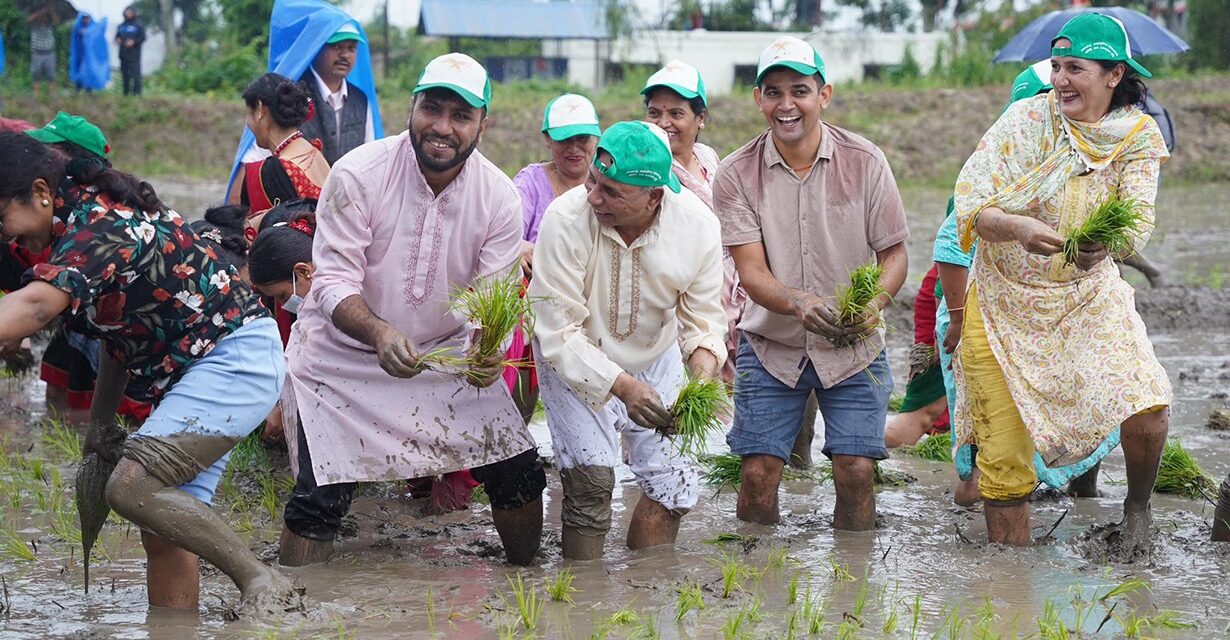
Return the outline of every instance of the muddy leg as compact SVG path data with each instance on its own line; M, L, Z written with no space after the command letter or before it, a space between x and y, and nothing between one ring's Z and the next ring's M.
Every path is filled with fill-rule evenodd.
M288 567L298 567L327 562L333 556L333 540L324 541L311 539L301 536L291 531L288 527L284 527L279 538L279 564Z
M175 487L192 479L199 470L213 463L233 447L237 440L233 438L186 433L156 438L141 438L127 445L125 453L109 480L106 491L107 501L116 512L140 527L157 535L167 542L204 558L231 578L239 589L244 602L268 595L279 601L289 601L296 596L291 582L259 561L232 529L205 504Z
M875 529L874 463L871 459L857 456L841 455L834 455L832 460L836 497L834 513L834 528L839 530L856 531L863 531Z
M532 562L540 547L543 524L543 500L539 498L520 507L504 509L492 507L492 513L496 529L500 537L508 562L515 565L526 566Z
M172 544L153 533L142 531L141 538L147 557L147 591L149 604L154 607L196 610L199 604L199 576L197 556Z
M1166 281L1162 272L1154 263L1141 253L1136 253L1122 260L1122 264L1130 266L1139 271L1146 277L1150 284L1151 288L1157 288L1166 286Z
M1002 501L984 500L984 506L989 542L1017 546L1032 546L1031 527L1030 528L1031 511L1026 498L1018 500Z
M1127 469L1128 493L1124 501L1124 517L1122 529L1123 553L1131 555L1149 547L1151 517L1150 498L1157 476L1161 455L1168 431L1168 408L1150 413L1141 413L1128 418L1121 426L1121 442Z
M681 517L674 514L660 503L642 494L635 508L630 522L626 543L628 548L635 550L661 545L674 544L677 538Z
M738 492L737 507L737 518L744 521L761 524L775 524L780 521L778 494L784 464L782 460L772 455L757 454L742 457L741 482Z
M1087 471L1069 482L1067 489L1067 493L1072 496L1085 498L1094 497L1099 497L1100 493L1097 488L1097 481L1100 470L1100 461Z
M1219 490L1218 500L1215 511L1211 537L1212 541L1230 541L1230 475L1221 483Z
M284 509L284 527L280 537L279 562L282 566L297 567L326 562L332 557L334 539L341 525L342 518L348 513L356 485L352 483L342 483L320 486L315 480L311 455L302 422L297 430L298 472L293 489Z
M789 463L792 468L803 470L810 470L813 465L811 452L815 429L815 424L818 408L818 402L814 391L808 397L800 424L800 428L792 449Z
M520 370L518 373L518 383L517 387L512 394L514 402L518 409L523 419L524 423L528 425L532 419L537 406L539 395L538 389L531 390L531 370Z
M614 483L614 472L612 467L582 465L574 468L564 469L560 472L564 495L561 511L563 556L570 560L591 560L602 557L606 535L610 528L612 519L611 506Z
M969 480L962 480L957 476L954 494L954 503L960 506L969 507L974 505L981 501L981 497L978 490L978 478L980 474L979 470L975 468L971 477Z

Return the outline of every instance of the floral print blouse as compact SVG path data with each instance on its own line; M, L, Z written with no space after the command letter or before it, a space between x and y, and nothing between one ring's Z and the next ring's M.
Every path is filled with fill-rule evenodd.
M74 329L99 339L110 355L143 381L148 381L151 400L158 400L183 373L188 365L209 353L222 338L249 322L269 315L248 286L238 279L234 269L220 259L210 243L200 238L180 215L172 210L146 212L123 205L66 175L59 189L55 203L51 257L46 263L35 266L25 277L44 280L72 296L66 314Z

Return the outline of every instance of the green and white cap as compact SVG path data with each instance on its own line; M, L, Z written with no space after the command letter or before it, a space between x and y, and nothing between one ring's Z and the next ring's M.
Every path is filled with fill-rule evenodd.
M569 93L559 96L550 101L545 109L541 131L548 134L551 139L559 142L578 135L601 136L601 130L598 116L592 102L583 96Z
M470 56L460 53L449 53L435 58L427 64L418 81L413 93L418 93L428 89L437 88L448 89L456 93L474 108L488 107L491 96L491 83L485 68Z
M763 51L759 59L755 84L759 85L763 77L768 71L780 67L788 68L804 75L818 74L822 84L826 84L825 67L823 60L815 48L803 40L789 36L781 36Z
M1052 56L1060 57L1065 56L1090 60L1123 62L1145 78L1151 78L1152 74L1132 58L1131 46L1127 32L1122 22L1114 17L1094 12L1087 12L1074 17L1063 26L1056 37L1052 39ZM1061 39L1070 40L1070 47L1054 47L1055 42Z
M662 68L649 77L644 88L639 92L643 95L647 95L654 89L658 87L669 88L684 98L689 99L699 97L707 108L707 96L705 87L702 77L697 69L677 59L669 62Z
M674 193L680 193L681 184L672 170L673 159L667 134L655 124L639 121L622 121L608 127L598 142L597 151L605 151L611 158L610 164L604 164L599 153L595 154L594 165L602 175L621 183L644 187L666 186Z
M1031 97L1053 88L1049 81L1051 70L1051 63L1049 59L1045 59L1034 64L1022 71L1014 80L1009 104L1025 98Z
M366 42L355 23L346 23L339 28L326 42L326 44L334 44L345 41L351 40L359 42Z

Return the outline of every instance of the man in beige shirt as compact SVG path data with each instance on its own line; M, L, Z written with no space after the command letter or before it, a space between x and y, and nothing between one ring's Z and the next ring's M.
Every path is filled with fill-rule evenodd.
M807 397L814 389L825 424L824 454L832 459L836 489L835 529L866 530L875 526L874 460L887 458L883 434L892 378L886 362L879 310L891 300L886 295L874 301L867 313L852 323L841 323L833 307L837 287L848 284L850 271L875 259L883 268L882 285L893 296L906 278L908 232L903 206L890 169L881 151L863 138L820 121L834 88L825 82L823 61L811 46L797 38L780 37L761 55L754 98L770 129L723 160L714 187L715 207L724 236L750 300L739 326L744 336L738 349L734 424L726 439L732 451L744 458L736 513L741 520L769 524L779 521L777 493L784 464L788 459Z
M613 124L602 136L585 184L561 195L548 208L539 229L534 274L528 293L536 301L535 351L542 395L564 492L561 514L563 554L573 560L600 558L610 525L614 470L621 457L620 436L627 451L627 461L643 493L633 511L626 544L632 550L675 542L681 517L696 504L699 494L698 471L665 435L671 433L672 416L663 401L673 401L685 380L684 362L694 375L716 377L725 358L725 314L720 304L722 247L718 222L700 198L682 188L672 172L669 140L660 128L642 121Z

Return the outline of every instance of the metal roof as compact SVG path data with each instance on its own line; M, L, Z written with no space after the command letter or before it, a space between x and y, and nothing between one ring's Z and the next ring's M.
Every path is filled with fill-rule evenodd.
M608 39L605 14L601 5L596 1L573 0L422 0L420 25L426 35L436 36L540 39L545 38L576 39Z

